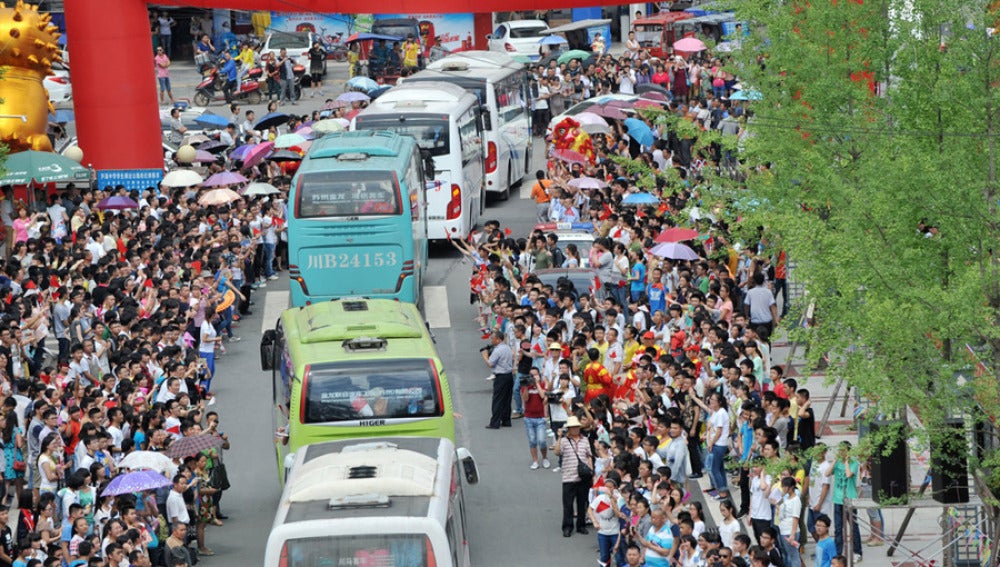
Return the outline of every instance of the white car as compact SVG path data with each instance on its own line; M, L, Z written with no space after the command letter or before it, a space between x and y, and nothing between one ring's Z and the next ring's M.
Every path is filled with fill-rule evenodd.
M297 64L306 66L307 71L310 65L309 60L308 53L316 36L311 32L279 32L268 33L263 47L260 52L261 54L272 52L277 56L280 55L280 50L283 48L287 50L287 54L294 59ZM324 59L323 66L323 74L325 75L327 71L327 63Z
M69 65L53 61L52 70L55 75L47 76L43 79L43 85L47 89L49 96L49 100L54 107L72 107L72 87L70 79Z
M527 57L533 61L540 59L539 42L549 28L545 22L540 20L512 20L498 25L492 34L487 35L489 51L505 52L510 55L519 55Z

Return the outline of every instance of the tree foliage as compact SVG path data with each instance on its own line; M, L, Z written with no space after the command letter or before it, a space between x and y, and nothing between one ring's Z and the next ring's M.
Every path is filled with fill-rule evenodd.
M919 413L932 443L946 415L964 415L993 422L1000 416L1000 259L1000 218L997 189L1000 63L1000 39L988 31L1000 17L984 2L832 0L745 0L738 5L741 19L759 23L731 64L744 83L763 93L764 101L751 103L754 113L742 156L747 172L745 191L763 205L748 214L750 225L764 225L797 264L795 278L807 286L820 324L800 333L814 359L827 353L838 363L833 366L887 415L908 406ZM999 472L1000 457L990 452L978 463ZM968 346L979 354L978 378L974 376Z

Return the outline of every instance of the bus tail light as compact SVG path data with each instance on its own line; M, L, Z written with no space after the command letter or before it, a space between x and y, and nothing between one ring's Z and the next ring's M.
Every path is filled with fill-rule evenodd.
M307 423L306 418L306 411L308 404L308 382L310 375L311 365L305 365L301 382L300 410L299 423L303 424Z
M394 292L399 293L406 278L414 276L415 270L414 271L415 264L414 260L408 260L403 263L401 271Z
M447 220L453 220L457 219L461 216L462 206L461 190L458 184L451 184L451 197L446 210L446 216Z
M487 143L487 155L485 165L486 173L493 173L496 171L498 163L497 146L493 141Z
M293 265L289 264L289 276L291 280L298 283L301 288L304 295L309 296L309 293L304 279L301 274L301 271L297 265Z

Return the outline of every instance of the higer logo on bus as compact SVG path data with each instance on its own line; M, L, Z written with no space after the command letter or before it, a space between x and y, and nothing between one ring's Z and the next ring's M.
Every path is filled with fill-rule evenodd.
M458 219L461 215L462 209L461 188L456 184L451 184L451 197L447 207L447 220L453 220Z

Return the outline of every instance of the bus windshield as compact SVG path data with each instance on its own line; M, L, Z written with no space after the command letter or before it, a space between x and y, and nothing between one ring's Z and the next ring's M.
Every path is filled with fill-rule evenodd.
M314 364L310 366L303 396L305 405L303 423L320 423L385 418L391 419L435 417L443 415L443 406L436 381L437 377L430 360L407 359L403 360L383 360L349 363Z
M374 115L372 116L357 116L356 121L357 130L388 130L398 134L413 137L421 149L429 151L432 156L444 156L450 154L450 128L448 116L406 116L405 119L399 115L388 116L382 115Z
M338 171L336 172L317 172L303 174L298 182L297 188L296 217L301 218L374 216L372 215L399 215L402 211L398 186L391 171Z
M287 558L287 567L306 567L354 565L423 567L436 564L429 540L426 535L416 534L387 534L383 535L350 535L291 539L286 542L282 556Z

